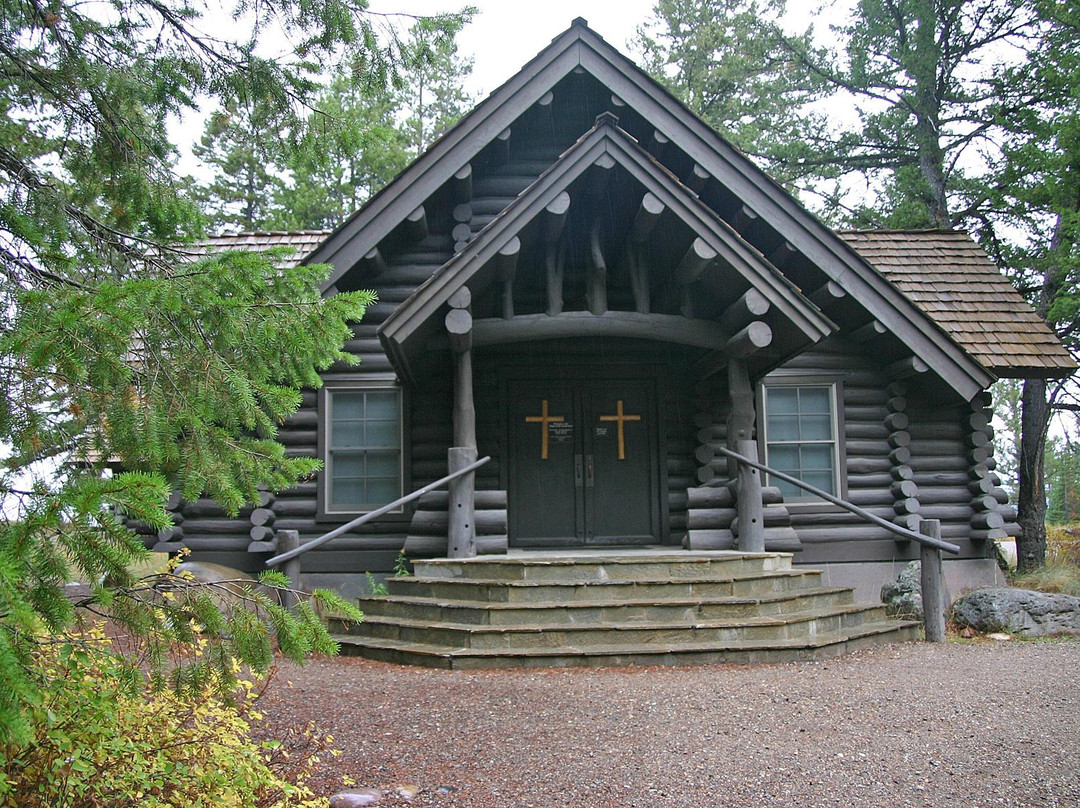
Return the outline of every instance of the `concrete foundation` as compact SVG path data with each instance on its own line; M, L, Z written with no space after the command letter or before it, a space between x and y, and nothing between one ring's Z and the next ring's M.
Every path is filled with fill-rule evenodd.
M303 573L301 577L302 587L306 592L315 589L329 589L337 592L345 599L354 601L358 598L371 594L369 585L372 580L381 585L390 575L381 573L373 573L369 576L362 573Z
M807 566L822 570L824 585L850 587L855 590L855 598L858 603L875 604L881 602L880 593L884 583L894 580L909 562L900 561L896 562L873 562L816 564ZM946 582L946 601L950 604L961 595L976 589L1006 585L1005 578L993 559L972 559L951 561L946 558L943 564Z

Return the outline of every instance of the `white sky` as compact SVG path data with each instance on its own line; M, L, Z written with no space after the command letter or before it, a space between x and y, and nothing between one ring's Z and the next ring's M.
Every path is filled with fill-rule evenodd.
M457 38L460 54L474 57L473 74L466 87L480 101L520 70L523 66L569 26L576 17L583 17L592 29L621 52L633 58L629 45L638 27L651 17L655 0L541 0L537 3L512 0L371 0L370 9L382 13L402 13L424 15L453 12L469 4L480 10ZM853 0L789 0L784 22L790 30L803 30L813 22L819 35L824 34L828 24L842 22L848 18ZM819 5L826 9L820 18L815 12Z
M424 15L456 11L465 5L477 6L479 12L457 38L460 54L474 57L473 76L467 87L479 101L519 71L521 67L566 29L577 16L585 18L591 28L623 53L628 53L627 43L634 36L636 28L650 16L655 0L542 0L534 3L517 0L478 0L459 2L452 0L372 0L371 9L381 12L400 12Z

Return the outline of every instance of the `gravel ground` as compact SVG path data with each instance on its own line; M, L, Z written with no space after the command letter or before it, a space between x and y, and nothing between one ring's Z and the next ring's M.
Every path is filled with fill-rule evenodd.
M1080 641L911 644L887 647L821 663L680 668L627 668L481 672L445 672L401 667L348 658L313 662L302 668L285 663L263 709L270 721L315 722L333 737L342 754L325 762L315 782L326 795L337 792L342 776L384 792L378 805L547 808L778 806L1040 806L1080 806Z

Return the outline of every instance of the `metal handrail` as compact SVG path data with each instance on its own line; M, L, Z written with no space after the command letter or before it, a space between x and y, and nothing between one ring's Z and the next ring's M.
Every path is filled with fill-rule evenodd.
M322 536L279 555L273 557L265 562L267 566L275 566L290 560L331 540L357 527L411 502L440 487L479 468L491 460L491 456L485 456L472 463L389 504L361 516L327 533Z
M847 501L834 496L803 481L724 447L716 447L721 453L751 467L794 485L832 504L836 505L905 539L912 540L927 546L954 554L959 554L961 548L956 545L903 528L877 516Z

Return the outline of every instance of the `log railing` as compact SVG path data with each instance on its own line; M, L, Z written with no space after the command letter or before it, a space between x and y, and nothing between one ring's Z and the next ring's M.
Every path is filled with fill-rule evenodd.
M723 447L716 447L718 451L739 463L741 467L752 468L805 490L812 495L848 511L891 532L902 539L914 541L920 545L921 576L925 639L931 642L945 642L945 591L941 551L959 555L960 547L940 539L940 519L924 519L920 524L920 532L915 532L892 523L846 501L801 480L744 455ZM762 506L759 498L757 503L759 512Z
M316 548L347 532L416 500L428 493L442 487L459 478L474 472L491 460L490 456L485 456L468 465L456 470L444 477L371 512L364 514L313 540L288 549L271 558L265 562L267 566L274 566L288 562L311 550ZM287 567L285 571L291 579L295 577ZM279 535L287 533L297 533L294 531L278 531Z

